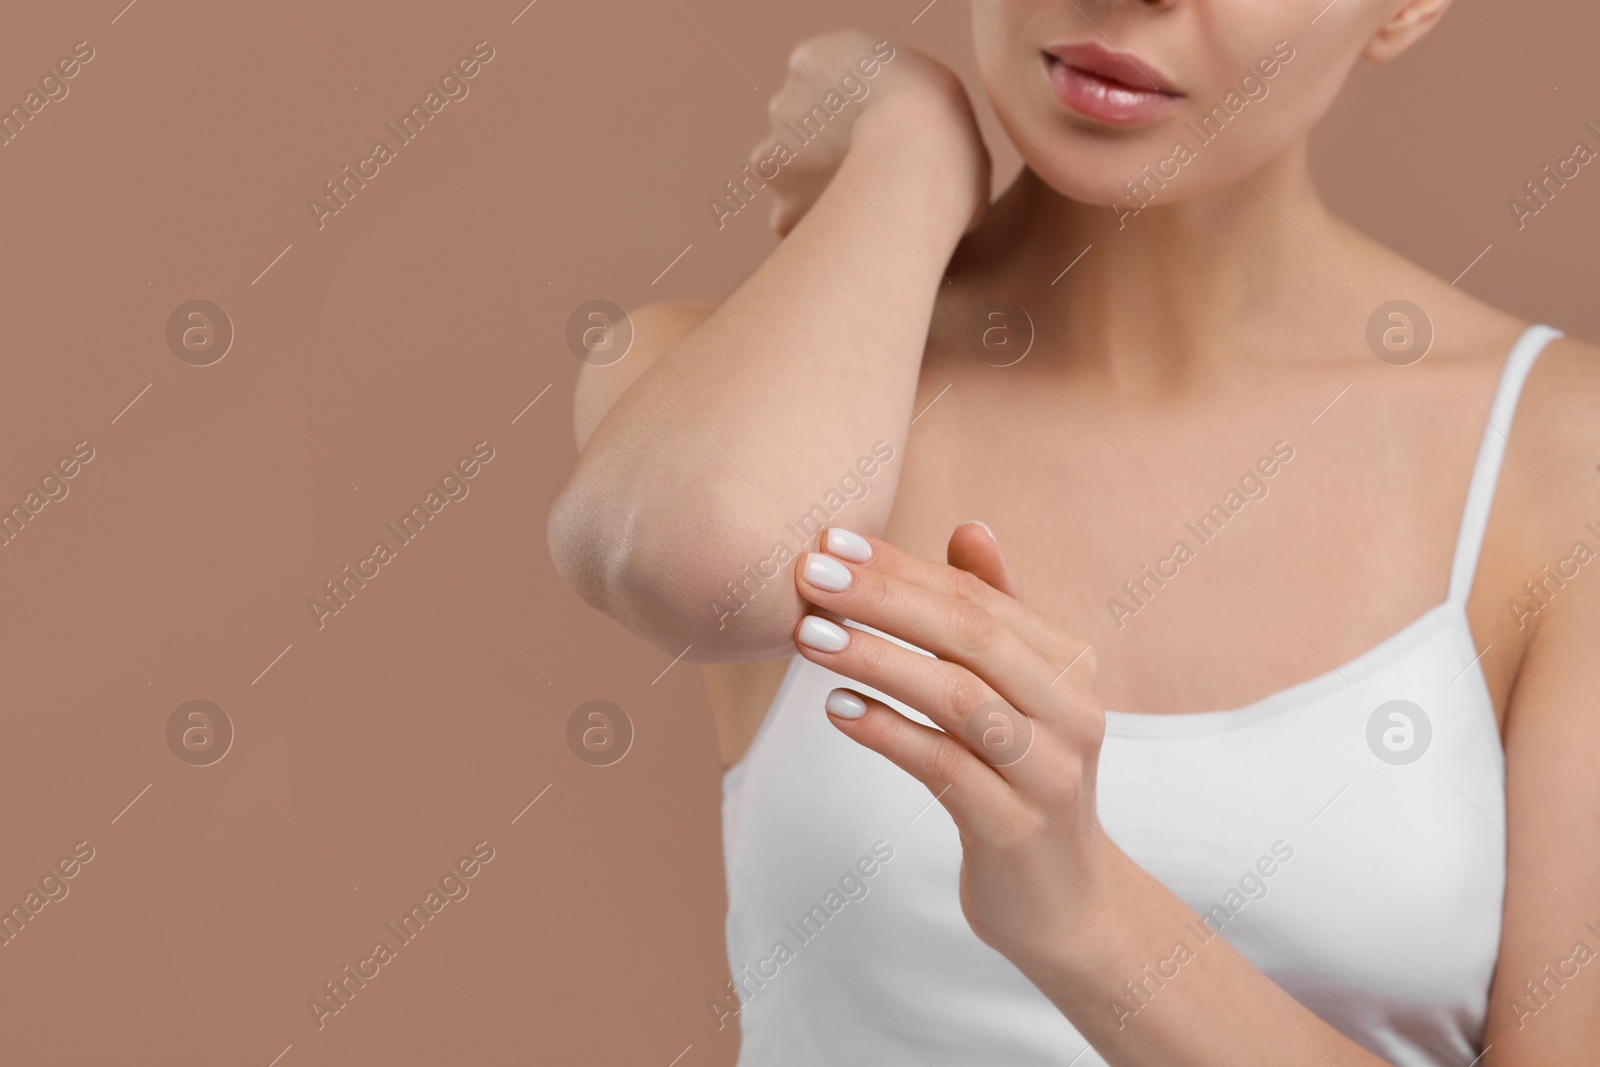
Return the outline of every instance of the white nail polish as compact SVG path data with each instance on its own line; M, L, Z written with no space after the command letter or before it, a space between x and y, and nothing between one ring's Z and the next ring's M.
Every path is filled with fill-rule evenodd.
M827 530L822 547L830 554L851 562L864 563L871 559L872 553L870 544L858 534L838 527L832 527Z
M816 650L826 652L839 652L849 646L849 636L845 629L827 619L814 615L805 617L799 628L797 639L800 643Z
M830 714L843 719L858 719L866 713L867 704L860 696L848 690L842 689L834 689L828 695L825 702L825 708Z
M968 520L959 525L966 525L973 524L978 525L983 528L991 540L998 544L997 539L992 530L987 524L980 520Z
M826 591L838 593L850 589L852 578L849 570L836 560L828 556L817 553L808 553L803 564L802 573L804 580L808 583Z

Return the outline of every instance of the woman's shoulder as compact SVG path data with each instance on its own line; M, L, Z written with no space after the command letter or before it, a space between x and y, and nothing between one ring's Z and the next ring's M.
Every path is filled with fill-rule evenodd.
M1441 345L1434 370L1451 384L1444 395L1472 405L1476 418L1487 424L1514 346L1537 324L1564 332L1545 341L1523 380L1513 409L1497 497L1509 498L1521 518L1516 525L1544 551L1557 542L1568 546L1584 520L1600 525L1600 354L1600 346L1582 338L1565 335L1562 322L1529 321L1451 287L1448 294L1434 296L1435 328ZM1497 417L1489 434L1508 429Z
M1507 435L1478 582L1502 628L1500 639L1508 648L1530 648L1529 642L1550 625L1580 625L1600 634L1600 577L1580 577L1593 568L1578 565L1600 557L1600 375L1600 347L1585 340L1562 336L1548 341L1529 370L1508 427L1497 417L1484 435ZM1492 414L1486 406L1477 414L1487 422ZM1566 578L1550 578L1551 573L1568 573Z
M1394 304L1416 318L1405 323L1428 333L1430 348L1421 364L1454 387L1443 392L1466 399L1486 419L1513 347L1537 324L1564 331L1564 323L1528 320L1463 290L1456 281L1446 280L1386 249L1388 261L1382 284L1385 290L1405 296L1377 306L1368 330L1384 308ZM1539 449L1595 456L1585 461L1591 474L1600 457L1600 345L1562 333L1544 346L1524 383L1516 410L1517 446L1522 448L1524 435Z
M1436 403L1441 427L1453 422L1472 421L1481 440L1509 431L1495 494L1495 516L1485 549L1485 588L1514 594L1550 560L1570 550L1576 540L1584 539L1600 553L1600 535L1584 529L1587 522L1600 531L1600 347L1583 338L1561 335L1546 342L1523 380L1509 427L1490 415L1513 349L1535 324L1565 330L1562 322L1531 321L1465 291L1459 279L1442 278L1373 241L1361 280L1372 289L1367 302L1380 310L1385 293L1406 304L1417 328L1428 331L1430 346L1416 362L1384 380L1413 382L1416 401Z
M1512 442L1562 497L1567 508L1576 507L1600 525L1600 414L1600 346L1579 338L1561 336L1548 342L1528 375L1513 424Z

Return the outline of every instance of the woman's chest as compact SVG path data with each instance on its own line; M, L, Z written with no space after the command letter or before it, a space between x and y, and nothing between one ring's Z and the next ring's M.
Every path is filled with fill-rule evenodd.
M993 530L1023 588L1023 601L1096 646L1104 703L1134 711L1183 712L1235 707L1336 667L1393 634L1444 599L1474 438L1468 424L1409 428L1382 438L1383 406L1353 404L1346 424L1330 428L1309 403L1317 388L1233 389L1206 403L1186 406L1119 403L1102 392L1068 386L1042 375L1027 388L937 371L925 375L915 423L898 462L895 505L884 536L920 556L941 559L954 526L978 518Z
M1408 1042L1431 1049L1438 1062L1465 1062L1481 1031L1498 944L1505 879L1505 845L1493 829L1504 813L1504 762L1478 680L1452 686L1449 675L1473 653L1457 617L1440 616L1410 632L1398 656L1368 663L1349 682L1235 715L1112 716L1099 762L1097 806L1107 832L1131 857L1196 910L1198 921L1171 931L1172 952L1113 982L1125 1013L1139 1014L1221 936L1318 1014L1379 1051L1397 1052ZM829 879L870 849L892 857L833 920L849 932L807 940L799 952L815 958L761 991L747 1023L766 1034L800 1004L847 1026L861 1002L830 977L844 970L895 1000L877 1005L920 1040L970 1042L980 1063L979 1049L1028 1035L1006 1062L1059 1062L1060 1049L1081 1047L1051 1005L969 932L956 893L962 849L954 825L925 787L841 734L818 710L825 693L845 679L799 660L748 759L725 781L724 846L730 865L729 947L734 968L765 953L829 890ZM1432 711L1432 728L1418 758L1369 741L1371 710L1396 694ZM989 1000L989 1011L953 1014L940 1006ZM914 991L927 980L949 995L933 1000ZM1008 1021L973 1028L973 1018Z

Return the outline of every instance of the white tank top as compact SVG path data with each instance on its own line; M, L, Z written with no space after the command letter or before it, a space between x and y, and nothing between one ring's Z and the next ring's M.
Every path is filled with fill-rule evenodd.
M1300 1002L1362 1046L1398 1067L1464 1066L1478 1057L1500 937L1506 869L1504 756L1493 706L1465 611L1519 392L1536 356L1559 331L1534 325L1519 339L1507 362L1471 480L1446 600L1350 663L1237 710L1155 715L1109 712L1098 777L1098 806L1105 829L1126 852L1205 918L1183 938L1190 950L1219 934ZM954 823L920 783L834 729L822 710L830 688L861 685L796 656L746 756L723 776L723 823L728 897L727 944L738 1000L725 990L708 1006L722 1024L742 1027L740 1067L936 1064L940 1067L1090 1067L1106 1063L1053 1005L1005 958L978 940L963 917L958 898L959 841ZM1128 1020L1185 977L1176 957L1132 975L1107 1014ZM928 718L872 689L863 689L921 723Z

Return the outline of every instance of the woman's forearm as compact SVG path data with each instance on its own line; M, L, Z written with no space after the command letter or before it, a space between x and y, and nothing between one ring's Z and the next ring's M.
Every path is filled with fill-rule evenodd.
M797 553L820 523L801 520L868 456L877 462L865 494L847 505L851 525L870 531L881 530L892 502L932 308L948 260L971 214L971 187L960 130L946 130L936 104L909 97L886 100L858 122L853 145L835 177L798 226L726 302L629 388L597 428L557 506L554 551L582 593L625 625L664 646L694 644L694 659L753 659L783 651L802 605L787 581L753 582L749 576L787 561L774 557L778 543Z
M1280 988L1172 892L1150 878L1108 840L1101 838L1109 898L1095 917L1072 916L1065 931L1040 941L1038 956L1018 959L1018 964L1108 1063L1121 1067L1237 1067L1242 1064L1270 1064L1279 1067L1380 1067L1387 1062L1355 1043Z

